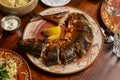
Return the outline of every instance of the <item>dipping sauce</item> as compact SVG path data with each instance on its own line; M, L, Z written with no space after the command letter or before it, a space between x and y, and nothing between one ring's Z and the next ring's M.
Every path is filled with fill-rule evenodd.
M12 31L16 29L20 26L21 21L20 18L19 18L16 16L8 16L4 17L1 21L1 26L4 30L8 31Z

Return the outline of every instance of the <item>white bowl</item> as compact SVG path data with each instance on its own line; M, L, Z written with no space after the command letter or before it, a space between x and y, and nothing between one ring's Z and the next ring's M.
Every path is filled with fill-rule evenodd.
M71 1L72 0L41 0L43 3L49 6L55 6L53 7L57 6L61 6L65 5Z

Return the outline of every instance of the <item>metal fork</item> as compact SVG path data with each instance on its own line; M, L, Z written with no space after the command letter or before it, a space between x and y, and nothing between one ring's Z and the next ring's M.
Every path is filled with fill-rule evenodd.
M113 43L114 39L114 34L108 29L106 29L106 30L101 27L102 28L100 28L104 38L104 44L106 44ZM94 22L88 22L90 23L97 24Z
M112 32L107 29L108 30L104 30L101 26L101 30L104 37L104 43L106 44L113 43L114 39L114 36Z

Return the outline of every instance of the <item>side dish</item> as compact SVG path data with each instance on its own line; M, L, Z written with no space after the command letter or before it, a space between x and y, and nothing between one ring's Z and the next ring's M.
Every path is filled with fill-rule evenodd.
M29 0L0 0L0 4L1 3L7 6L14 7L20 7L25 5L29 2L31 1Z
M15 30L20 26L21 22L20 18L16 16L10 15L8 16L6 16L2 18L1 22L1 26L4 30L9 31L14 31Z
M17 66L15 62L13 61L15 60L9 60L5 61L5 60L0 58L0 80L15 80L14 76L17 75Z

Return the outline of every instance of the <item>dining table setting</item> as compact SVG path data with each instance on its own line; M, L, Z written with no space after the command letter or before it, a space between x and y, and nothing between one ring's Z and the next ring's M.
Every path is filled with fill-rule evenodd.
M120 26L120 0L10 0L12 1L6 0L0 0L0 80L119 80L120 78L120 59L119 61L120 55Z

